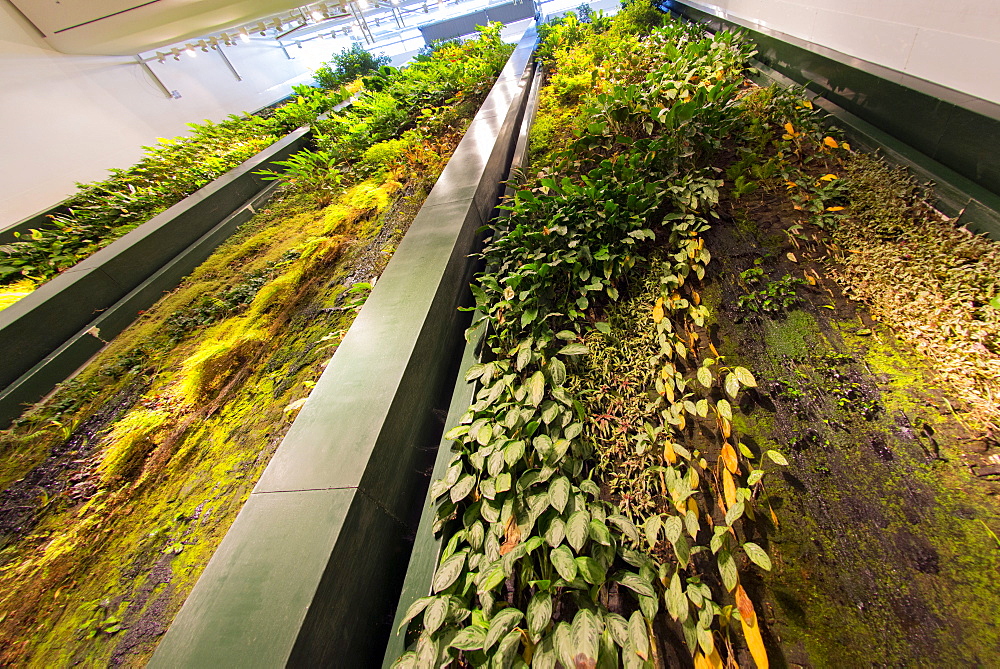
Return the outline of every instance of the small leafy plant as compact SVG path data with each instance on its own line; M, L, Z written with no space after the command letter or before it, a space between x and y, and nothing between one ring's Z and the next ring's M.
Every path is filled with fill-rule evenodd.
M772 315L784 312L799 302L795 287L808 283L788 274L772 281L767 280L763 270L760 266L761 260L757 259L754 266L740 273L741 282L751 291L739 297L737 302L739 309L748 309L753 312Z

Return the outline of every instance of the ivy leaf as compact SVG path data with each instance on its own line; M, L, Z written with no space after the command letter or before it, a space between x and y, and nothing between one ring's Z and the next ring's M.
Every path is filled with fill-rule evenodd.
M571 487L569 480L564 475L553 480L549 488L549 496L551 505L561 514L565 508L569 499Z
M566 536L571 546L578 552L581 550L587 539L589 527L589 513L584 510L579 510L572 514L566 524Z
M538 370L529 379L527 383L528 398L531 406L538 407L541 403L544 396L545 383L543 371Z
M577 576L577 566L572 553L567 546L563 545L553 549L550 553L550 559L557 572L562 578L568 582L572 582Z
M491 619L489 630L485 637L483 649L488 650L499 640L510 632L523 617L524 615L520 610L515 607L509 607L501 610Z
M548 624L552 617L553 604L551 594L546 591L540 591L535 594L529 603L527 611L527 620L529 633L535 641Z
M466 555L464 551L450 557L440 565L434 577L432 585L433 592L437 593L443 591L455 582L465 565Z
M486 635L486 631L479 627L473 625L463 629L454 637L449 645L454 648L461 650L469 651L482 649L485 643Z
M758 544L751 542L747 542L743 544L743 548L749 558L758 566L767 571L771 571L772 565L771 560L765 551Z

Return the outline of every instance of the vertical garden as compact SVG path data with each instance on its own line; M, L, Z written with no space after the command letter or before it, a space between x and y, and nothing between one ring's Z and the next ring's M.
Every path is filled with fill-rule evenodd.
M266 118L237 119L199 129L194 140L164 143L136 167L83 191L53 228L5 248L8 275L39 281L43 264L54 272L143 220L212 178L215 160L205 160L206 145L238 149L241 137L255 147L270 143L281 129L311 123L315 146L291 156L273 176L285 182L281 189L208 260L110 344L82 372L0 434L0 663L37 666L144 664L228 528L346 332L512 50L494 25L472 40L431 48L403 70L383 67L329 92L307 90ZM72 248L62 260L56 250L63 235L72 236ZM354 93L357 98L344 109L331 109ZM176 187L163 176L188 180Z
M411 645L396 666L828 666L988 664L1000 645L994 582L999 559L997 483L975 475L969 459L996 450L1000 255L994 243L957 228L933 209L930 190L877 158L856 153L836 129L828 128L803 91L756 85L748 78L752 48L730 33L706 34L696 26L667 22L646 3L634 1L613 19L565 20L543 27L539 53L548 73L531 137L532 161L481 253L486 266L473 288L485 351L465 377L477 383L474 401L447 437L454 442L447 472L431 489L442 548L429 593L409 606L404 627Z

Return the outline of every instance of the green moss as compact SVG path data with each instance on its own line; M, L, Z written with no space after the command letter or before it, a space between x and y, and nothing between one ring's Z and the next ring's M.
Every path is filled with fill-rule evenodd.
M122 477L128 477L138 469L145 458L162 437L160 433L162 428L174 419L169 411L157 409L140 408L132 411L116 423L108 437L109 445L105 449L98 469L103 482L107 483Z

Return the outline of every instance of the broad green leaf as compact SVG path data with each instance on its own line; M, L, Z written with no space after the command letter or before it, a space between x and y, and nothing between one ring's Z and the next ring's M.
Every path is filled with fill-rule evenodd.
M757 565L763 569L769 571L771 570L772 566L771 560L765 551L758 544L751 542L747 542L743 544L743 548L749 558Z
M732 409L730 404L726 399L721 399L717 402L716 407L719 415L729 421L732 421Z
M489 424L484 424L479 430L476 436L476 440L480 445L485 446L489 443L492 438L493 432L493 427Z
M474 476L470 474L466 474L460 478L450 490L450 497L452 502L456 503L463 499L471 492L475 485L476 480Z
M511 467L523 457L525 450L525 445L523 440L517 440L508 443L504 450L504 460L508 467Z
M707 399L700 399L696 404L696 410L698 415L703 418L707 417L709 409L709 404Z
M757 385L756 381L752 373L746 367L735 367L734 372L742 385L748 387L756 387Z
M501 610L494 616L490 622L489 630L485 637L484 644L484 649L488 650L498 641L512 630L523 617L524 615L520 610L515 607L509 607Z
M553 480L549 487L549 496L551 505L561 514L568 503L571 487L570 481L566 477L562 476Z
M553 606L551 594L545 591L541 591L534 595L529 603L527 611L527 617L528 629L534 641L538 637L549 623L552 617Z
M747 486L753 486L762 479L764 475L764 471L758 469L756 470L752 470L749 475L747 481Z
M563 347L558 351L558 355L585 355L589 353L589 349L585 343L579 342L573 342Z
M598 654L599 639L603 630L600 621L594 613L586 609L581 609L576 614L572 623L571 632L572 643L575 651L573 656L575 664L569 666L582 667L592 667L596 665Z
M690 547L687 538L682 534L680 534L676 541L672 542L673 548L679 564L680 566L684 567L688 564L690 557Z
M595 559L585 556L574 558L577 565L578 574L584 578L587 582L593 585L602 585L606 579L606 571Z
M537 407L541 404L544 394L545 385L544 374L539 370L534 373L529 379L527 383L528 397L529 401L532 406Z
M416 600L408 607L400 626L400 630L424 610L431 602L435 601L435 597L426 596L428 597L422 597Z
M437 593L442 591L449 587L457 579L465 564L466 554L464 551L450 557L439 566L432 583L433 588L433 592Z
M663 523L664 530L667 540L671 543L675 543L681 535L683 528L683 524L679 516L671 515Z
M737 502L730 507L727 511L725 518L726 525L731 526L743 515L745 508L744 502Z
M710 388L713 383L713 379L710 368L703 366L698 369L697 378L701 385L706 388Z
M649 660L649 655L650 647L647 629L645 620L639 611L634 611L628 621L628 628L629 640L636 654L644 660Z
M469 425L459 425L446 432L445 439L452 441L457 440L469 432Z
M721 549L717 555L718 567L724 585L727 591L732 591L736 586L738 582L738 576L736 564L730 552L725 549Z
M555 628L553 639L553 646L559 662L564 667L576 667L575 661L576 653L571 624L566 622L560 622Z
M605 615L605 621L606 629L609 630L616 644L623 647L628 643L628 621L620 615L615 613L607 612Z
M688 613L688 600L684 593L679 575L679 571L675 571L671 579L670 584L665 594L665 602L668 612L674 620L679 620L682 622L687 619Z
M554 636L547 634L535 648L532 658L531 669L555 669L558 661L558 657L554 649Z
M784 455L777 451L773 450L769 450L765 453L769 458L777 464L783 466L787 466L788 462Z
M554 548L560 545L565 537L565 522L557 515L549 524L545 531L544 538L549 545Z
M638 542L640 537L637 529L631 520L622 515L617 514L608 517L607 521L620 529L624 535L632 541Z
M627 572L618 580L621 584L641 595L652 597L657 596L649 582L641 578L639 575L632 572Z
M554 386L561 386L565 383L566 377L566 368L564 363L557 357L552 357L548 364L548 368L551 379Z
M438 597L426 607L423 620L425 631L429 634L433 634L443 623L446 619L449 607L449 597Z
M730 372L726 375L725 384L725 392L731 397L735 398L738 394L740 387L739 381L735 373Z
M503 583L506 577L501 566L497 565L490 570L479 584L479 590L487 592L493 589L502 583Z
M612 538L610 532L605 524L598 520L594 519L589 522L588 533L591 538L598 543L607 546L612 546Z
M470 626L463 629L451 640L450 647L468 651L482 649L485 643L486 635L486 631L479 627L475 626Z
M573 581L577 575L577 566L572 553L567 546L563 545L553 549L550 553L550 559L558 574L565 580L569 582Z
M521 631L516 629L507 633L501 640L493 656L494 666L499 667L511 667L513 661L517 655L517 651L520 647L521 637ZM444 657L441 665L446 661L452 660L448 657Z
M579 510L572 514L566 524L566 537L571 546L578 552L582 549L586 541L588 534L590 517L588 512L584 510Z

